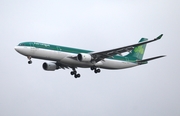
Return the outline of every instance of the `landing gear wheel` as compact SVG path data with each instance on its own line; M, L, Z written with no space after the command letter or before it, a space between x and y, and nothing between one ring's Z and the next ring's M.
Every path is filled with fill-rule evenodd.
M94 70L94 73L98 73L97 70Z
M80 74L75 74L74 76L75 78L79 78L80 76Z
M77 77L80 77L82 75L78 74L77 73Z
M28 64L32 64L32 61L28 61Z
M99 69L97 69L97 72L100 73L102 71Z
M95 67L92 67L89 69L94 70L95 70Z
M75 71L71 71L70 74L72 75L76 75L77 72Z
M73 75L74 75L74 71L71 71L70 74Z
M95 69L94 72L96 73L100 73L102 71L99 69Z

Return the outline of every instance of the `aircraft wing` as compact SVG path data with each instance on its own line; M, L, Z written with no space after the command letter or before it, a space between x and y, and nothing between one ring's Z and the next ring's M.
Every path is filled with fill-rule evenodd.
M162 34L160 35L156 38L152 40L142 42L136 43L138 44L134 44L127 46L118 48L104 51L100 52L97 52L91 53L92 58L93 57L92 61L97 62L98 62L106 58L108 58L112 57L117 54L119 54L130 51L133 49L134 49L134 47L145 44L155 41L161 39L161 37L164 35Z

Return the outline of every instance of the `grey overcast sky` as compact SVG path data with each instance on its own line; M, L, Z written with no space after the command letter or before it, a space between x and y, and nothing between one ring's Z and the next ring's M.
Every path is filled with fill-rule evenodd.
M139 0L92 0L88 1L78 0L28 0L0 0L0 37L1 41L0 58L0 116L101 116L180 116L180 70L179 72L180 60L179 48L180 42L180 13L180 0L153 0L149 1ZM144 58L147 58L159 55L167 55L167 57L149 62L149 64L129 69L112 71L104 70L99 74L95 74L89 69L78 69L82 76L80 79L74 79L70 74L70 70L59 70L52 72L47 72L42 69L42 63L46 61L33 59L33 65L27 65L27 58L17 53L14 48L18 43L26 41L34 41L54 44L97 51L105 50L120 47L138 42L141 37L145 37L152 39L161 34L165 34L160 41L148 44Z

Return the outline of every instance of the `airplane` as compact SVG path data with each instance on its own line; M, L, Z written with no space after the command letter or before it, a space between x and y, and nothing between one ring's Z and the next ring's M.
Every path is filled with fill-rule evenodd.
M16 47L15 45L15 50L19 53L25 56L29 59L28 64L32 64L32 58L33 58L52 61L50 62L45 62L42 64L42 68L47 71L54 71L60 69L71 69L73 70L69 73L72 75L76 78L79 78L81 75L75 70L78 68L89 68L96 73L100 73L102 71L99 69L112 69L110 70L123 69L133 67L145 64L149 63L147 62L149 61L163 57L165 57L165 55L158 56L146 59L143 59L143 57L147 43L153 42L160 39L164 35L162 34L156 38L152 40L148 40L147 38L141 38L139 42L136 44L134 44L114 49L97 52L92 51L88 50L74 48L68 47L49 44L37 42L25 42L19 43ZM128 54L124 55L121 54L126 52L128 52Z

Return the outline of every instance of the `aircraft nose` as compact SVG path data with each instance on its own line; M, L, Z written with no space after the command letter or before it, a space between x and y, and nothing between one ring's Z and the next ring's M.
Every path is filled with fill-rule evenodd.
M18 46L15 46L14 48L17 52L18 50Z
M21 48L19 46L15 46L14 49L18 52L22 51L21 50Z

